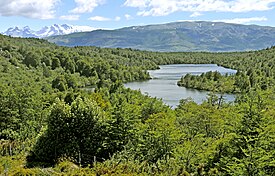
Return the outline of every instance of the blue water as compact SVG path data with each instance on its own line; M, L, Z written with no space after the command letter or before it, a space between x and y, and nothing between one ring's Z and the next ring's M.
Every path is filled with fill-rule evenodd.
M164 103L174 108L178 105L181 99L191 98L197 103L202 103L207 97L208 91L201 91L193 89L189 89L182 87L177 86L177 82L180 78L188 73L196 75L210 71L217 71L223 74L235 74L236 70L229 69L222 67L218 66L215 64L175 64L171 65L161 65L159 70L149 70L150 75L153 79L147 81L126 83L124 87L130 88L136 90L140 90L143 94L147 94L153 97L156 97L162 99ZM230 102L234 101L235 96L231 94L224 94L225 101Z

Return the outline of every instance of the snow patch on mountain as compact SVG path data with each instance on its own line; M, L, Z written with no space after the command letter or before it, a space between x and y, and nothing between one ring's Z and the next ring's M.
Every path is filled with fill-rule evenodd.
M77 26L65 24L60 25L56 24L50 26L46 26L37 31L30 29L29 25L22 28L17 27L12 27L1 33L1 34L16 37L25 37L27 38L32 37L39 38L43 38L51 36L60 35L64 35L73 33L78 32L84 32L96 30L97 29L89 26Z

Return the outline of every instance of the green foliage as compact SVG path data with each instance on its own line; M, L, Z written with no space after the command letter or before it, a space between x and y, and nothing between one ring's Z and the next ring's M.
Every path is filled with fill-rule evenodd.
M265 97L268 95L262 95L261 93L252 91L244 99L244 101L237 108L241 117L240 121L237 125L234 138L229 142L229 150L226 154L221 156L221 163L224 163L225 167L224 168L227 172L233 175L274 175L274 167L273 163L272 158L274 154L270 149L270 147L273 147L272 141L270 137L274 135L274 131L266 131L266 125L270 127L266 122L268 117L268 123L273 123L275 119L265 115L265 110L266 112L268 98ZM270 135L266 135L267 132Z
M26 55L24 60L24 64L27 64L25 65L35 67L39 66L39 65L41 61L40 57L41 57L40 55L35 52L29 51Z
M251 89L259 89L266 90L272 88L274 84L274 64L275 60L274 55L274 47L264 50L251 52L235 53L219 53L215 54L209 53L204 53L201 55L198 53L194 55L200 56L204 63L210 63L214 62L222 66L237 69L237 73L234 75L222 75L217 72L212 72L204 73L198 76L188 74L181 78L177 85L190 88L194 88L204 90L208 90L218 92L239 93L243 92L247 92ZM194 63L198 63L197 59L192 59Z
M183 77L182 77L180 81L177 82L178 86L182 86L188 88L192 88L200 90L206 90L214 92L232 93L236 93L236 89L237 91L239 87L235 87L234 76L235 75L220 75L222 74L216 71L214 72L210 71L202 74L198 76L189 74L187 74ZM240 87L243 88L243 87L244 86Z
M48 40L59 45L68 46L96 46L106 48L129 48L145 50L166 52L199 51L206 51L219 52L256 50L268 47L274 44L275 33L275 29L270 27L257 26L253 25L241 25L217 22L194 21L190 22L177 22L165 24L141 26L136 26L113 30L98 30L73 34L49 37Z
M274 47L264 50L238 53L159 53L133 50L129 49L105 49L93 47L76 47L72 48L60 47L39 39L27 39L13 38L0 35L0 174L35 175L217 175L274 175L275 135L274 126L275 114L274 75L275 51ZM157 69L159 64L171 64L175 63L212 63L239 70L235 75L222 75L217 72L211 72L196 76L189 75L182 79L186 87L225 92L238 92L235 103L231 104L224 103L222 96L218 97L210 93L207 101L199 105L188 99L181 101L179 106L174 110L163 104L161 100L144 95L139 92L124 88L123 82L149 79L148 69ZM40 166L32 168L26 166Z
M173 155L173 151L177 143L177 131L175 128L175 119L173 116L163 113L159 113L152 115L143 123L138 126L135 139L130 142L126 147L129 151L128 155L133 155L132 157L140 161L145 161L149 164L157 164L157 162L161 160L165 160Z
M79 97L74 100L70 106L61 101L57 101L53 106L50 113L48 121L48 128L46 132L38 140L36 146L33 151L30 157L29 156L29 161L34 162L41 162L45 161L50 164L56 163L59 158L67 158L71 160L76 163L83 164L91 163L94 157L103 158L106 151L103 145L104 143L104 130L103 113L100 109L96 104L96 103L85 98L83 100Z
M67 86L65 77L62 75L60 76L59 76L52 81L52 87L58 89L59 91L63 91L67 90L68 87Z

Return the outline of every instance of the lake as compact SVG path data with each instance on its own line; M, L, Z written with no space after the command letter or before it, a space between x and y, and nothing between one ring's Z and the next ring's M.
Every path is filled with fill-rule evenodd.
M164 103L174 108L178 105L181 99L191 98L197 103L202 103L207 97L208 91L202 91L193 89L189 89L182 87L177 86L177 81L179 81L181 77L189 73L195 75L199 75L206 72L211 71L217 71L223 74L234 74L238 71L229 69L219 66L215 64L174 64L172 65L159 65L160 69L156 70L149 70L150 75L152 79L147 81L137 82L132 82L124 84L126 88L130 88L136 90L140 90L144 94L148 94L149 96L156 97L162 99ZM231 102L235 100L235 96L231 94L224 94L224 98L226 102Z

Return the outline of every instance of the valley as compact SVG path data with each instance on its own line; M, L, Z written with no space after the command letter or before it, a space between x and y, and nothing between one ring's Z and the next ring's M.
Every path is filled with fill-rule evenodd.
M196 103L200 104L207 99L208 95L210 92L187 88L178 86L177 81L183 76L187 74L198 75L211 71L217 71L223 74L233 74L237 71L229 69L226 69L213 64L176 64L172 65L161 65L159 70L149 70L149 74L152 79L145 81L141 81L126 83L124 87L129 88L136 90L140 90L143 94L147 94L150 96L160 98L166 104L174 108L178 106L181 99L189 99L187 98L193 99ZM223 94L224 102L234 102L234 95L230 94ZM219 97L221 95L216 95Z
M0 176L199 176L275 176L275 17L275 0L129 0L48 0L44 1L30 0L16 0L6 1L0 0Z
M271 47L262 50L245 52L212 53L208 52L154 52L129 49L89 47L85 46L77 47L70 47L58 46L43 39L27 38L16 38L0 35L0 137L1 141L0 158L0 173L10 175L123 175L190 175L230 175L274 175L273 158L274 154L275 114L274 110L275 102L274 96L275 70L275 48ZM229 78L224 74L204 74L196 73L197 77L190 77L190 85L198 85L199 79L203 78L206 84L199 84L201 90L216 89L218 81L218 92L223 92L233 85L238 94L233 104L222 101L213 93L208 94L207 99L200 104L191 99L181 99L176 107L172 109L160 99L143 94L139 91L126 88L123 84L136 81L159 81L151 78L147 70L151 70L151 76L161 74L159 68L171 68L169 73L178 71L170 64L208 64L223 70L233 69L238 71ZM173 81L175 85L182 77L193 68L189 66L185 72L180 69ZM94 91L84 90L85 87L95 87ZM157 87L165 87L164 82L156 85Z

